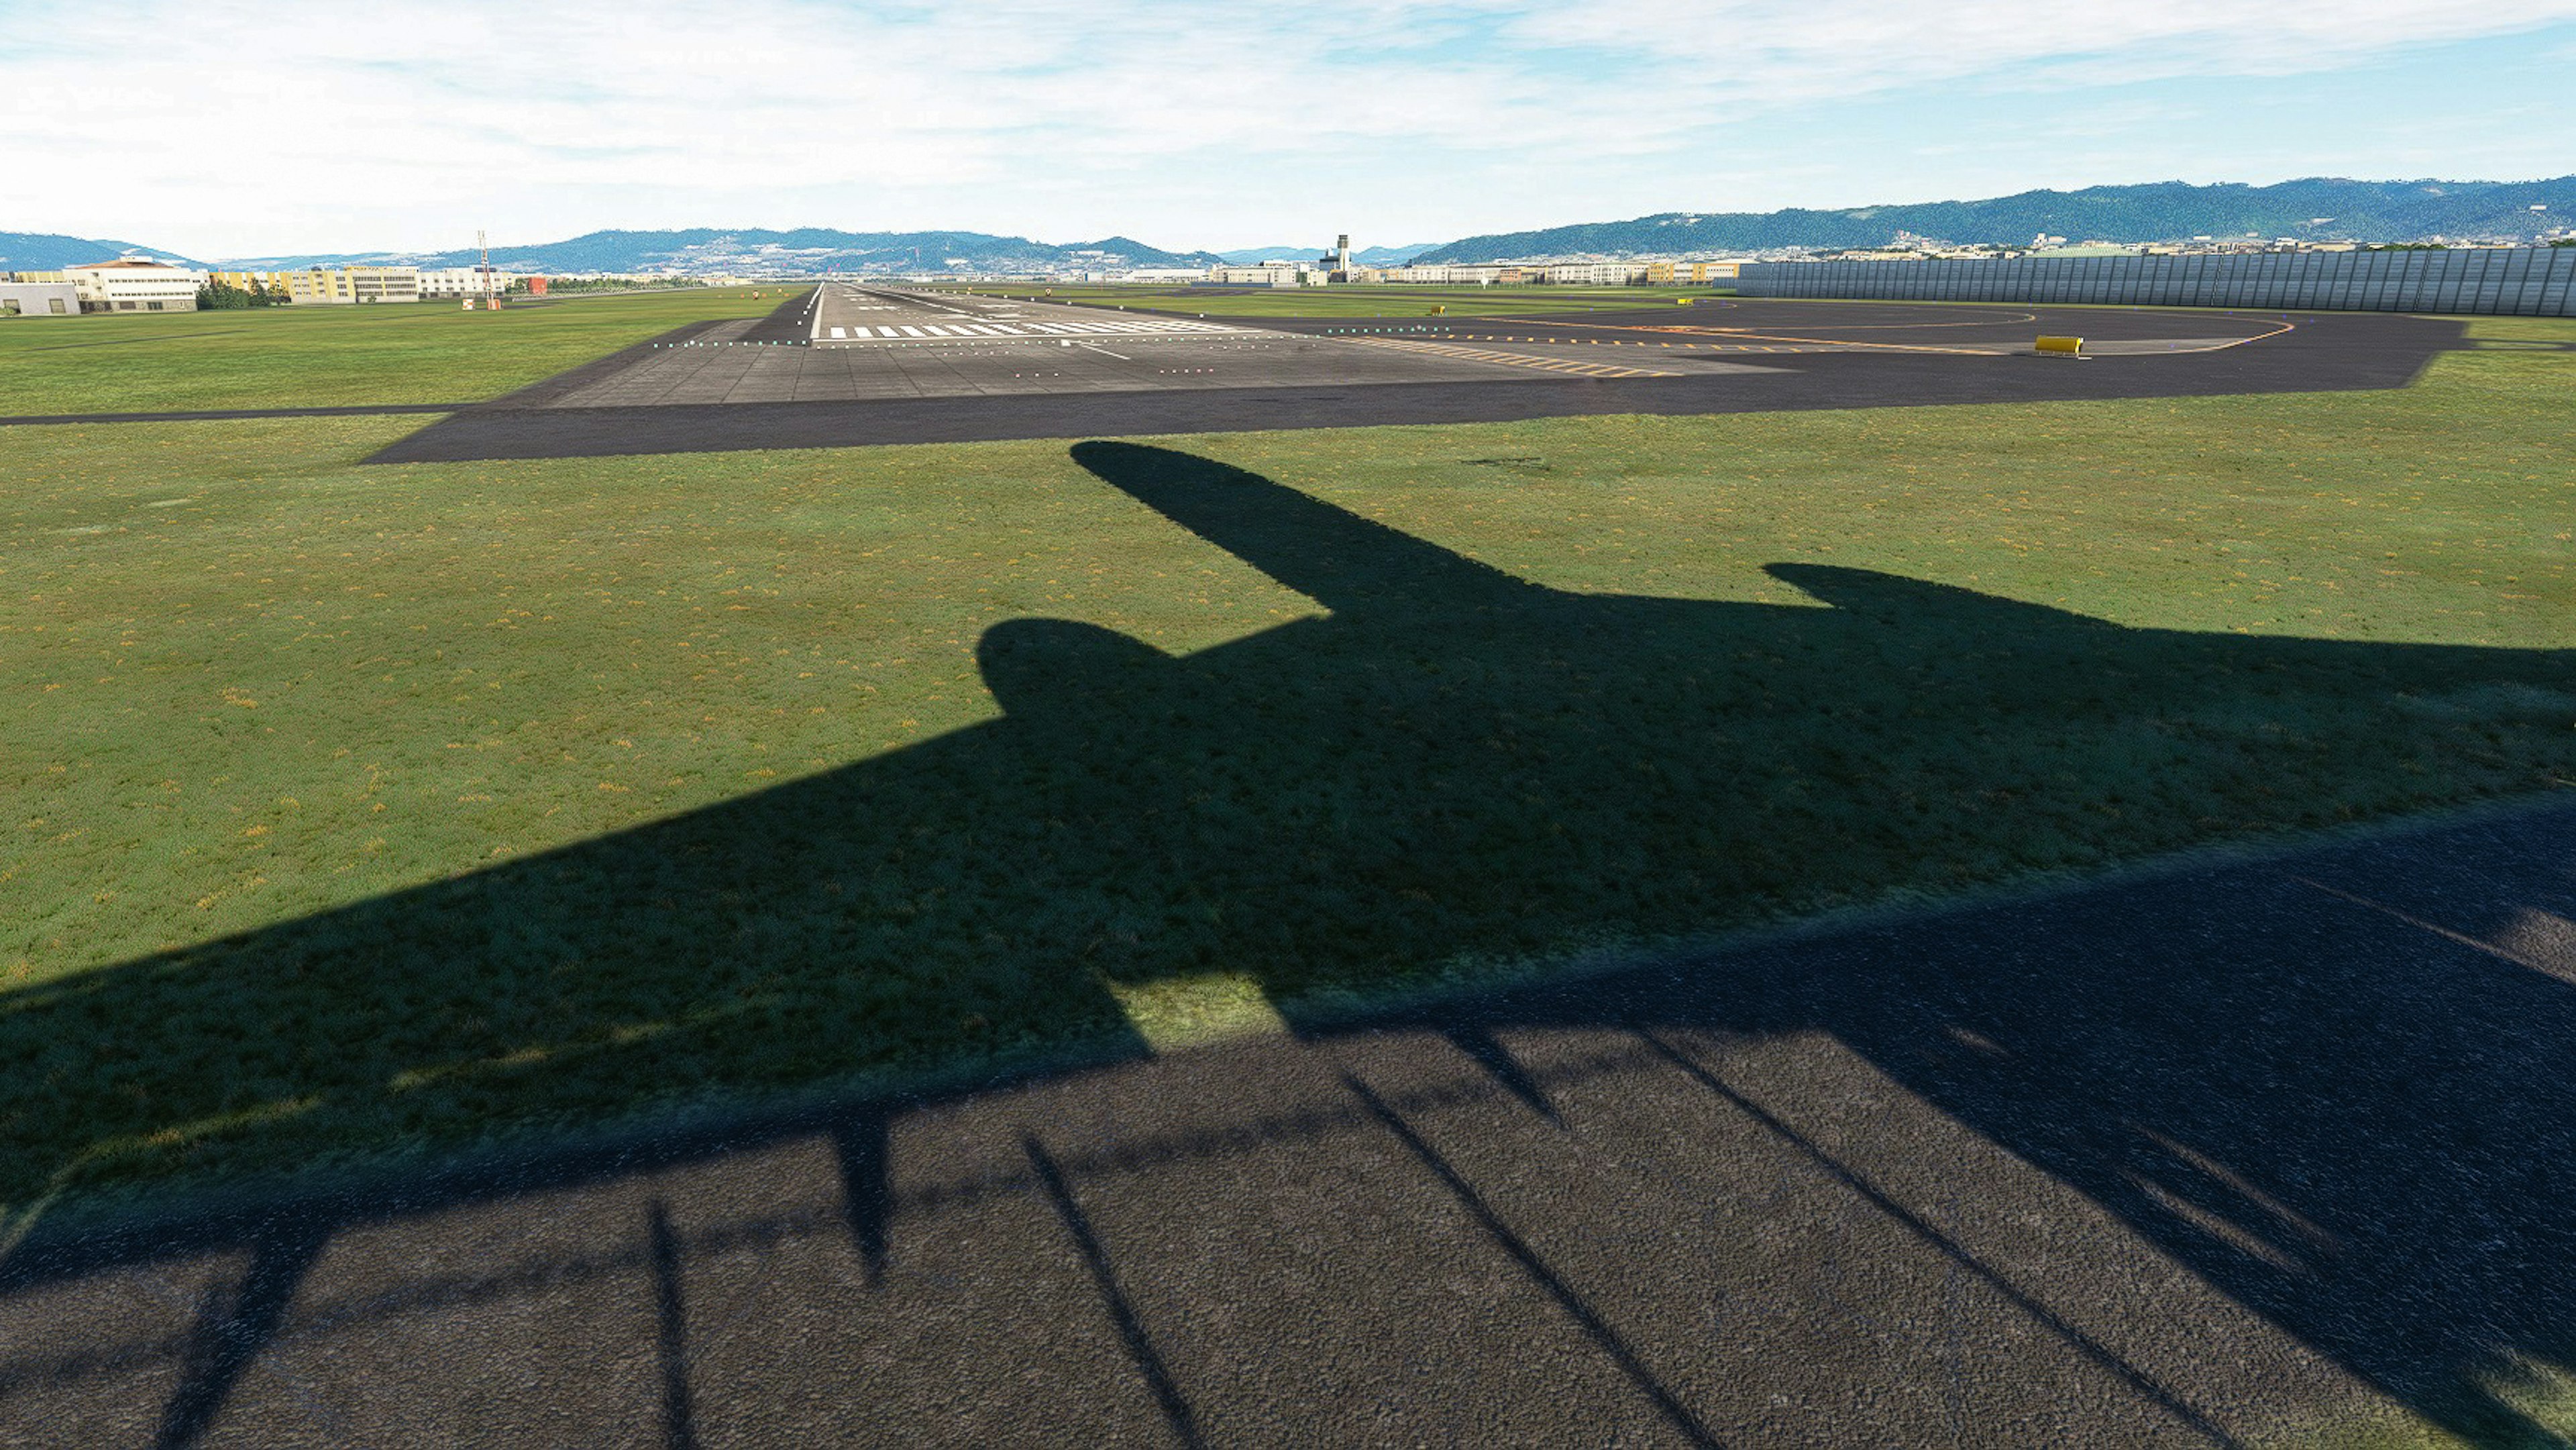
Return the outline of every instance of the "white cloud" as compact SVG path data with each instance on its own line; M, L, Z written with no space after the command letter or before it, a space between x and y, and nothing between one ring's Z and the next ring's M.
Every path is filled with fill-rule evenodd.
M484 0L413 4L16 0L0 49L0 142L22 202L11 228L118 232L204 253L452 244L481 221L520 241L602 226L706 224L948 225L1062 236L1186 214L1259 242L1298 226L1281 204L1436 197L1469 211L1450 230L1491 220L1519 177L1580 208L1617 172L1662 167L1673 204L1688 204L1706 138L1767 112L1929 86L2047 87L2206 74L2268 75L2343 65L2384 50L2576 20L2576 0L2162 1L2117 5L2031 0L1936 8L1902 0L1624 0L1612 7L1469 1L1355 15L1147 0L1130 3L828 4L813 0L749 0L720 8L661 0L606 7L523 6Z
M1618 51L1648 36L1659 51L1726 71L1713 85L1743 97L1776 100L1861 95L1898 86L2003 76L2013 85L2108 84L2186 76L2287 74L2326 69L2409 46L2509 33L2576 18L2576 0L2162 0L2122 4L2077 0L1980 0L1976 4L1937 6L1906 0L1628 0L1615 8L1551 7L1522 14L1514 28L1536 43L1582 44Z

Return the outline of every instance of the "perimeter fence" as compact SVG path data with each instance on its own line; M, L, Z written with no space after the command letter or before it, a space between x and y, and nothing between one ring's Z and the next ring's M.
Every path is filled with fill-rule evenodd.
M2576 316L2576 247L2326 253L2322 252L1968 260L1794 262L1745 264L1735 282L1741 296L2213 307L2276 310L2358 310L2466 314Z

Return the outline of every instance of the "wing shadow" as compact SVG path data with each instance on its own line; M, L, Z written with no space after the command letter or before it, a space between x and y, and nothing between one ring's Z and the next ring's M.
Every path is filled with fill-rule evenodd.
M1112 985L1220 971L1253 977L1275 1001L1606 941L1652 941L1898 890L1935 891L2157 847L2407 807L2410 771L2438 757L2508 791L2570 769L2576 654L2140 630L1869 570L1775 565L1812 606L1572 594L1533 584L1267 480L1171 449L1087 442L1074 455L1094 475L1330 611L1182 658L1073 620L1015 619L987 633L978 658L1005 718L723 805L446 882L0 997L0 1075L18 1112L76 1150L13 1160L0 1199L20 1203L68 1183L288 1163L322 1146L448 1141L485 1122L595 1123L660 1092L766 1093L882 1070L934 1070L1077 1034L1115 1043L1126 1029ZM2077 941L2023 969L1973 952L1635 992L1568 991L1502 998L1465 1026L1550 1023L1832 1033L1995 1140L2080 1186L2229 1289L2415 1401L2458 1419L2479 1324L2510 1289L2543 1289L2514 1323L2520 1347L2566 1359L2576 1251L2563 1230L2517 1218L2520 1279L2450 1252L2452 1214L2495 1208L2513 1144L2556 1140L2576 1104L2544 1064L2576 1041L2565 987L2528 972L2449 973L2435 999L2462 1021L2517 1025L2496 1051L2425 1022L2419 985L2329 959L2256 980L2086 957ZM2299 1215L2364 1248L2373 1276L2313 1282L2213 1252L2136 1186L2139 1154L2177 1181L2164 1140L2276 1186ZM2031 1068L1998 1078L1953 1065L1954 1028L2006 1043ZM2440 1064L2441 1088L2413 1098L2384 1074ZM2367 1095L2374 1138L2319 1106ZM2556 1166L2505 1175L2558 1202Z

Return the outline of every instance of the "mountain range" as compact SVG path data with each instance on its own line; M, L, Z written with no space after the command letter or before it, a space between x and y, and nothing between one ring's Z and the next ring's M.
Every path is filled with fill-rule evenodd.
M492 264L510 271L547 273L680 271L698 273L808 271L881 272L929 270L1004 271L1164 266L1203 268L1221 260L1212 252L1169 252L1122 236L1060 245L966 231L877 232L857 233L821 228L782 230L701 228L669 231L600 231L553 243L493 246ZM134 251L201 266L194 258L125 242L54 235L0 232L0 269L53 271ZM301 254L223 259L226 265L257 270L373 263L443 267L473 265L481 255L471 247L444 251Z
M2040 235L2133 242L2257 236L2384 243L2446 238L2529 238L2546 230L2576 225L2576 175L2532 182L2366 181L2314 177L2267 186L2170 182L2064 191L2039 190L1994 199L1758 213L1678 213L1465 238L1420 256L1422 263L1472 263L1555 256L1756 252L1787 248L1845 249L1885 246L1900 232L1956 243L2027 245Z
M135 253L143 253L201 268L204 263L172 253L117 240L87 239L56 234L7 232L0 230L0 274L19 271L55 271Z
M2133 242L2247 235L2387 243L2446 238L2521 238L2576 225L2576 175L2529 182L2374 181L2311 178L2270 185L2160 183L2027 192L2001 198L1765 213L1683 212L1355 252L1362 265L1491 261L1558 256L1761 252L1789 248L1837 249L1885 246L1901 232L1948 242L2026 245L2040 235ZM491 260L508 270L547 273L682 271L692 274L940 271L999 272L1202 266L1321 256L1321 247L1290 246L1174 253L1123 236L1061 244L966 231L867 232L703 228L665 231L609 230L545 244L494 246ZM205 267L202 260L123 241L0 231L0 271L49 271L133 252ZM433 252L345 253L226 259L229 265L265 269L372 262L458 267L478 260L473 248Z
M1318 259L1327 254L1328 248L1290 245L1226 250L1215 254L1231 265L1251 265L1269 261L1302 261ZM1441 245L1436 243L1420 243L1392 247L1376 246L1353 250L1353 261L1360 266L1401 266Z
M848 232L825 228L723 230L702 228L666 231L600 231L554 243L493 247L493 265L518 272L636 272L674 269L694 273L780 271L1048 270L1086 267L1209 266L1219 259L1210 252L1169 252L1122 236L1060 245L966 231ZM351 261L382 261L439 267L472 265L479 256L473 248L442 252L244 259L254 265L289 267Z

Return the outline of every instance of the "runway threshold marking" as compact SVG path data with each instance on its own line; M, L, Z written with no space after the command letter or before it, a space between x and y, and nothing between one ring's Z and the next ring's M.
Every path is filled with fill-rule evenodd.
M1469 360L1591 377L1677 377L1683 374L1667 371L1547 358L1451 345L1392 338L1355 338L1349 340L1362 345L1395 348Z

